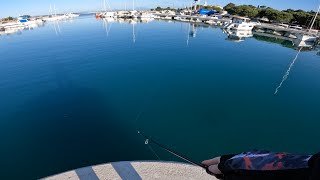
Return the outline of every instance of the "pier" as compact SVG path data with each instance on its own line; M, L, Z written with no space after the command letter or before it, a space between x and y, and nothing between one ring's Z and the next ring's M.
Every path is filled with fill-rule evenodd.
M97 180L100 179L104 180L115 179L128 179L132 180L151 179L165 179L178 180L183 179L206 180L217 180L215 177L208 174L204 170L199 167L194 166L189 164L174 162L157 161L133 162L126 161L122 162L117 162L82 168L70 171L60 174L48 177L43 179L44 180L70 179L74 180L89 179Z
M318 33L314 32L310 32L306 29L302 30L300 30L289 28L285 28L274 24L260 23L255 26L255 28L264 29L268 29L273 30L279 32L287 32L293 34L302 34L314 36L319 36L319 31Z
M162 17L171 17L173 19L177 18L186 19L190 19L197 20L197 19L201 21L207 21L212 20L216 22L230 22L230 19L224 18L222 19L218 19L214 17L210 16L205 16L207 17L202 16L192 15L180 15L164 14L157 14L157 16Z

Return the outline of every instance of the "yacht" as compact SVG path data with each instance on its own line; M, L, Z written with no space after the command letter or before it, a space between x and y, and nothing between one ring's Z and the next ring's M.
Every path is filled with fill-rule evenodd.
M68 18L75 18L80 16L80 14L68 13L64 15Z
M56 21L61 20L66 18L66 15L57 15L56 8L54 4L53 9L51 5L50 6L49 11L49 15L42 18L43 20L48 21Z
M230 30L236 30L251 31L257 23L251 22L249 18L242 17L238 16L233 16L232 18L232 22L226 25L224 28Z
M115 16L115 12L105 12L103 13L102 13L101 17L104 18L114 18Z
M156 15L146 12L140 12L142 13L138 13L137 18L146 19L150 18L154 18L155 16Z
M25 26L33 26L43 23L43 20L39 19L30 18L29 16L19 16L18 19L18 23L20 23Z
M218 25L217 20L220 19L216 16L212 16L214 17L211 17L211 19L204 22L207 24L214 25Z

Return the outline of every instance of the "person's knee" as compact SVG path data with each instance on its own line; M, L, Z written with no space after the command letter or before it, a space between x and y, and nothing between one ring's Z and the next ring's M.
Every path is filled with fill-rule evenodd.
M214 173L215 174L221 174L223 173L219 170L218 165L210 165L212 166L208 166L210 167L208 168L210 172Z

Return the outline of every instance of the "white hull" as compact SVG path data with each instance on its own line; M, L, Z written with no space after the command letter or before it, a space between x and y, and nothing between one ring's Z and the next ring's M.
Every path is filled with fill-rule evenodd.
M227 24L229 25L225 26L226 29L240 31L252 31L252 30L256 24L254 23L230 23L232 24Z

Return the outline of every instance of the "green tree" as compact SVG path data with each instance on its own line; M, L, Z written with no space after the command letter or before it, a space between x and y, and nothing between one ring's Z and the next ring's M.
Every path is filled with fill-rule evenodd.
M157 6L155 10L157 11L161 11L162 9L162 8L158 6L158 8Z
M233 3L230 3L225 6L224 7L224 8L227 12L228 10L233 8L237 6Z
M2 21L10 21L14 20L14 18L10 16L9 17L3 18Z
M249 17L252 18L256 17L259 13L259 11L256 7L252 6L242 5L241 6L237 6L236 11L238 15L243 16Z

